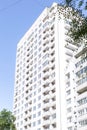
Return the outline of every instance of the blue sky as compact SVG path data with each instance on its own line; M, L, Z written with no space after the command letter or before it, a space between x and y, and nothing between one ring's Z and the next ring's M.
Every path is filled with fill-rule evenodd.
M50 6L53 2L54 0L0 0L0 110L2 110L4 108L11 110L12 110L13 100L14 81L15 73L15 67L16 47L18 42L30 27L46 6ZM59 0L55 0L55 3L56 2L60 1Z

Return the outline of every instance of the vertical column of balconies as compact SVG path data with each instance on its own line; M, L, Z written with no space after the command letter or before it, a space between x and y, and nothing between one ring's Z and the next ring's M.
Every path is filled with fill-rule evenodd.
M76 110L77 112L76 107L76 89L75 76L75 71L74 73L75 66L74 68L75 64L74 66L75 59L72 57L74 57L74 53L77 49L78 48L77 45L74 45L73 40L69 35L69 31L71 26L71 20L67 20L66 18L65 23L65 58L66 64L65 66L66 70L65 77L66 91L65 89L66 93L66 114L67 126L67 130L77 129L77 118L76 114L77 116Z
M26 63L24 67L25 69L26 74L25 77L25 86L24 90L25 96L24 95L25 101L24 99L24 104L23 104L25 108L24 109L24 129L26 130L31 129L31 125L32 111L32 91L33 77L33 45L34 39L32 34L32 37L29 39L28 40L27 46L26 57Z
M75 75L73 70L75 69L73 67L70 71L69 68L66 74L66 113L67 125L67 129L70 130L73 128L76 130L77 128L77 116L76 101L76 95L77 97L76 92L76 86L75 79Z
M43 87L42 91L43 97L42 96L43 102L42 113L42 126L43 130L47 130L49 129L51 130L56 129L56 94L55 79L55 43L54 32L55 34L54 30L54 26L53 23L49 23L49 24L50 25L45 28L44 29L43 34L44 32L43 39L43 85L42 83Z
M83 128L83 130L87 129L87 115L86 117L87 113L87 51L86 53L87 47L85 47L81 46L77 52L75 56L76 58L76 65L75 63L76 67L76 78L77 88L76 86L77 90L77 113L78 111L77 116L77 124L78 122L77 126L77 129L82 130Z

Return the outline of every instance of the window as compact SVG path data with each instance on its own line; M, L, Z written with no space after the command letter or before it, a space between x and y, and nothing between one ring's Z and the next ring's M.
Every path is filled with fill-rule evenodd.
M41 63L41 58L38 62L39 66Z
M69 104L71 103L71 98L70 98L69 99L68 98L66 102L68 103L66 104Z
M33 118L36 118L36 114L33 114Z
M39 33L41 33L41 29L40 28Z
M17 127L19 127L19 123L17 123Z
M83 98L80 100L78 102L79 105L82 105L87 103L87 97Z
M37 64L35 64L34 67L35 69L37 66Z
M36 91L34 91L34 97L36 95Z
M68 130L72 130L72 127L68 127Z
M34 83L37 79L37 78L36 76L34 79Z
M39 109L41 107L41 103L39 103L38 106Z
M34 72L34 75L38 74L37 73L36 69Z
M22 126L23 122L23 121L21 121L20 123Z
M41 41L40 40L38 44L41 45Z
M70 95L71 91L72 90L67 90L69 91L66 91L67 96Z
M41 56L41 52L38 56L39 59Z
M44 60L49 57L49 54L48 53L43 56L43 60Z
M56 113L52 115L52 119L55 119L56 117Z
M38 93L41 92L41 88L39 88L38 91Z
M35 46L34 49L35 51L37 48L37 46Z
M37 60L37 57L34 58L34 64Z
M47 60L43 63L43 67L45 67L48 63L49 65L49 61Z
M67 109L67 113L71 112L71 107L70 107L68 108Z
M37 125L36 124L36 122L33 122L33 126Z
M38 100L42 99L41 98L41 94L39 97L38 95Z
M38 86L42 85L41 84L41 80L39 81L38 82Z
M68 123L72 121L72 117L68 117L67 120Z
M39 130L41 130L41 128L36 129Z
M33 89L35 89L37 85L35 84L34 83Z
M85 113L84 109L82 109L78 111L79 116L81 116Z
M55 76L55 72L51 74L51 77L54 78Z
M33 110L36 110L36 106L35 107L34 105Z
M38 78L41 78L41 74L42 73L38 74Z
M42 23L41 24L40 22L39 27L41 27Z
M39 120L37 121L38 125L41 124L41 120Z
M80 128L81 127L82 127L86 125L87 127L87 119L79 121Z
M40 53L41 50L41 47L38 49Z
M39 72L41 70L41 66L39 66L38 69Z
M35 57L37 54L37 50L34 54Z
M38 114L39 117L41 115L41 111L39 111Z
M34 100L34 103L36 103L36 97Z

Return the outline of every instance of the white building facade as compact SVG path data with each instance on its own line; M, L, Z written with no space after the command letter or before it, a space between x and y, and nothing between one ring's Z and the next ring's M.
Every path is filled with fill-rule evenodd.
M76 72L75 70L76 76L76 83L77 99L77 129L80 130L86 130L87 128L87 44L85 41L84 43L86 44L84 44L80 47L76 53L75 58L76 58L76 62L75 67L76 65Z
M16 65L14 95L14 105L13 112L16 118L16 122L15 122L17 130L80 130L80 121L79 117L78 112L81 108L77 105L82 97L82 93L86 90L77 90L77 83L76 78L78 75L76 65L78 58L77 54L78 55L76 51L78 47L74 45L72 39L68 36L68 32L71 25L70 24L71 20L75 17L77 18L78 16L73 16L73 12L72 8L63 7L58 5L57 3L53 3L53 4L50 8L46 8L32 26L20 41L17 46ZM77 93L81 93L81 95L79 94ZM84 95L83 98L85 98ZM84 108L86 111L85 107Z

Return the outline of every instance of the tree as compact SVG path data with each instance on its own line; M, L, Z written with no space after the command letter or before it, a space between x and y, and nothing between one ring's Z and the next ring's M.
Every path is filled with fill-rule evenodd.
M83 38L87 39L87 15L86 17L87 12L86 14L87 9L87 2L84 0L65 0L65 5L68 6L72 7L75 11L76 9L78 13L79 11L79 15L80 15L82 19L80 24L79 18L78 20L74 19L72 21L72 26L70 30L70 34L74 41L77 41L75 42L82 40ZM85 14L83 13L84 11L85 13Z
M14 124L15 118L12 114L12 112L5 109L3 109L0 113L0 130L16 130L16 128Z

